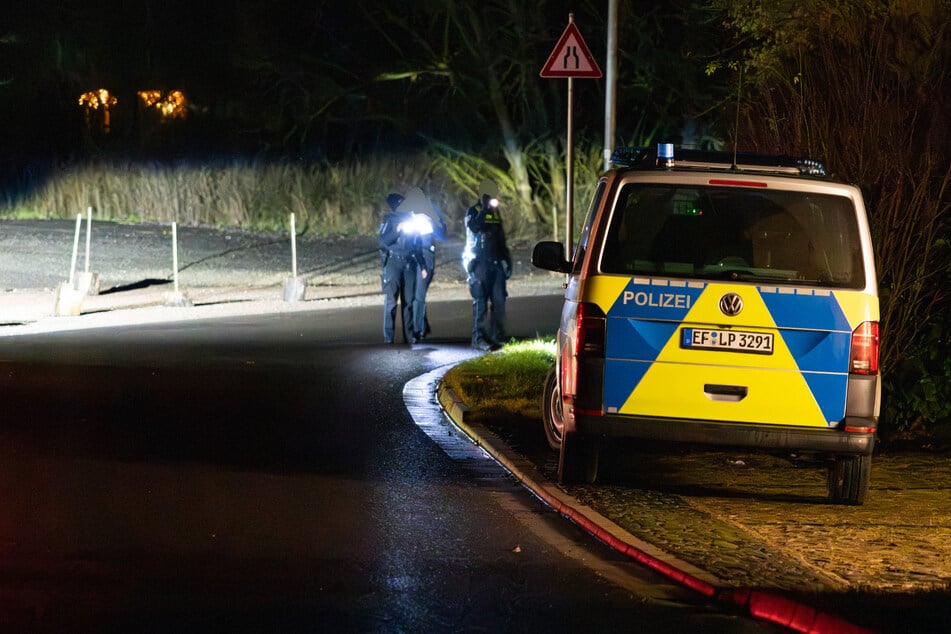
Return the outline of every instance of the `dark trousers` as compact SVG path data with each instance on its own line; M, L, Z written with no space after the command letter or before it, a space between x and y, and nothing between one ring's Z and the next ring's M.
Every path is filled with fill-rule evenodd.
M413 325L413 301L415 290L415 280L416 272L414 263L407 259L390 255L383 268L382 281L382 288L384 295L384 316L383 329L384 341L389 344L394 342L396 326L396 314L398 305L402 307L402 320L404 340L409 343L413 341L415 333Z
M431 274L424 278L421 274L421 268L417 272L415 280L415 289L412 307L414 329L417 336L422 337L426 335L428 330L427 326L426 311L426 298L429 286L432 278Z
M473 298L473 319L472 344L486 343L493 344L505 341L505 303L507 295L505 274L501 265L497 262L476 260L473 265L469 280L470 293Z

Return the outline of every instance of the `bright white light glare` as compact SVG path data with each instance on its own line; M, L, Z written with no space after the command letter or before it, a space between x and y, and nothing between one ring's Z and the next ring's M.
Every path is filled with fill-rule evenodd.
M462 259L463 267L467 272L469 263L473 260L475 256L474 251L471 245L467 245L462 253Z
M433 227L431 219L426 214L420 214L413 212L409 220L399 223L397 228L399 232L416 235L428 235L433 233Z
M488 202L489 206L493 208L497 208L499 205L499 200L496 198L491 198Z

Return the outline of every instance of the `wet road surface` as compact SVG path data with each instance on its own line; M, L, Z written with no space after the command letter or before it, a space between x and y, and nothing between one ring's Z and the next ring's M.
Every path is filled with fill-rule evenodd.
M760 631L751 619L716 612L694 595L612 552L541 505L500 468L473 474L423 433L402 404L401 390L411 378L474 353L465 345L471 306L461 302L432 306L434 343L415 348L379 344L379 307L106 328L5 338L0 349L0 391L5 399L0 422L0 623L36 631L612 631L631 628L659 631ZM511 335L527 337L552 326L538 323L539 310L511 301Z

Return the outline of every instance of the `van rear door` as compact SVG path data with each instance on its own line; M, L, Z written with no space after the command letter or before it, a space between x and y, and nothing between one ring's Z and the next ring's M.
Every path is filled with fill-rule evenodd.
M691 420L824 427L838 424L845 415L851 333L867 317L873 296L867 293L862 244L854 207L849 196L783 187L783 178L731 182L704 176L687 183L680 173L677 182L630 182L621 187L605 235L599 275L591 277L585 295L600 305L606 316L604 403L605 413Z

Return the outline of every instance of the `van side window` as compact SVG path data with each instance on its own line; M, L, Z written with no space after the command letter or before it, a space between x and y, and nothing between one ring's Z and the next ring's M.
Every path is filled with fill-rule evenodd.
M572 274L579 274L589 242L591 227L595 213L599 206L606 187L606 182L602 179L599 183L586 214L576 249L572 259L573 263Z

